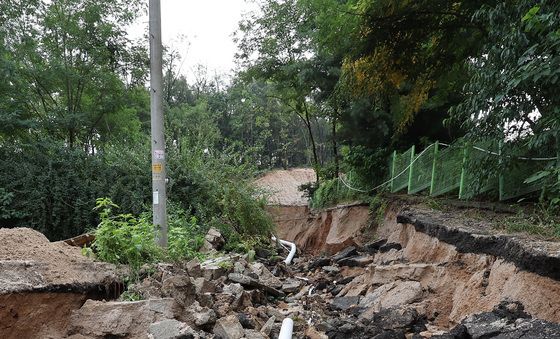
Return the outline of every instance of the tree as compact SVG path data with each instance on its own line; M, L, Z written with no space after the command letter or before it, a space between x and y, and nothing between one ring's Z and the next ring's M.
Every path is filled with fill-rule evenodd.
M310 57L313 53L310 43L310 38L307 34L310 14L305 7L299 5L297 0L289 0L281 2L273 0L267 0L262 3L260 14L252 16L240 23L239 32L242 36L237 38L238 46L240 50L239 58L247 69L245 76L250 79L254 77L266 79L273 82L277 90L274 96L299 117L307 130L310 141L313 158L312 162L316 172L316 180L319 181L319 170L320 164L318 151L312 124L313 120L313 103L310 96L313 90L312 84L308 83L303 75L310 65Z

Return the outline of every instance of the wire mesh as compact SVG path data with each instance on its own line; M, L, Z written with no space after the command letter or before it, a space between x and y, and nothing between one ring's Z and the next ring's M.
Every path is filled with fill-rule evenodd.
M433 191L431 193L432 196L442 195L458 188L460 184L462 167L463 167L464 148L460 145L454 144L440 151L435 161L435 167Z
M431 145L418 157L411 167L412 174L411 175L410 185L408 189L408 193L412 194L417 193L425 189L430 187L431 182L432 178L432 170L434 157L434 153L435 147Z
M486 169L492 170L497 168L499 159L497 155L499 151L497 143L489 141L478 142L469 148L465 165L465 176L462 189L459 198L462 199L471 199L481 194L498 189L498 174L494 171L486 171Z
M547 161L539 161L517 158L520 156L539 157L548 157L550 155L547 149L543 150L537 154L531 154L531 156L526 148L520 148L510 159L506 159L507 163L507 169L502 171L501 179L502 183L500 193L500 200L507 200L519 197L542 190L547 183L548 178L544 177L530 183L525 183L524 181L536 173L552 166L555 164L555 160Z
M409 173L410 168L407 169L410 163L412 148L411 148L401 154L397 153L394 161L394 165L393 172L394 176L392 180L391 192L396 192L408 187Z

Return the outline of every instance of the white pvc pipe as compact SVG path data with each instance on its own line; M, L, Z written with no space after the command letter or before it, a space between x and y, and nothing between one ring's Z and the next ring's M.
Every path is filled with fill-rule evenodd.
M278 239L274 236L272 236L272 239L273 241L277 241L278 240L281 244L286 245L291 247L290 251L284 262L288 265L290 264L297 251L296 246L295 244L284 240Z
M293 320L290 318L285 318L283 321L278 339L292 339L293 325Z

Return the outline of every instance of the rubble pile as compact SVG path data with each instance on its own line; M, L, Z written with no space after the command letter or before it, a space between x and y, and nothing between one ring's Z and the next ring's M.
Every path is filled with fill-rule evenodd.
M253 258L247 255L220 254L210 248L212 243L220 245L221 241L210 241L205 245L211 258L202 262L194 260L185 263L159 264L153 269L146 268L141 274L144 278L128 289L145 299L133 302L113 301L88 301L78 310L73 312L68 330L68 337L76 339L117 337L122 338L212 338L237 339L278 338L282 322L287 316L294 321L294 338L459 338L520 338L526 335L542 338L558 338L559 325L531 318L519 303L505 301L493 311L469 317L456 326L438 327L438 312L427 306L427 299L431 292L418 281L418 272L426 269L418 264L409 264L403 258L401 244L379 240L361 247L350 246L332 256L308 257L295 258L289 267L276 255L264 256ZM391 276L370 273L377 267L390 269Z

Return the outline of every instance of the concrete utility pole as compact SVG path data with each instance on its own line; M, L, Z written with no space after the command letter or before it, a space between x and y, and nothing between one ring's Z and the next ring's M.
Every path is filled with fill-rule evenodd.
M150 49L150 75L151 131L152 169L153 209L153 222L156 228L156 240L161 247L167 247L167 224L166 201L166 182L165 149L162 94L162 51L161 28L161 7L160 0L149 0L149 27Z

